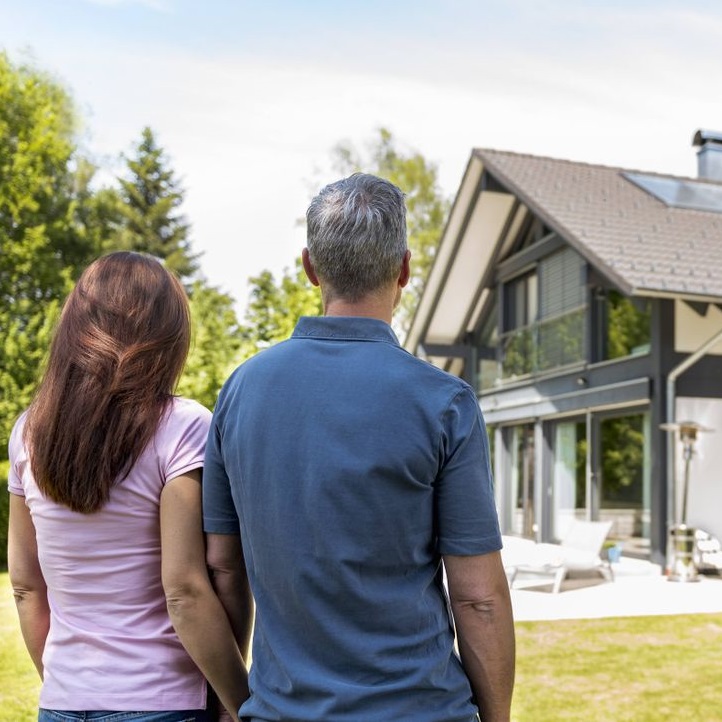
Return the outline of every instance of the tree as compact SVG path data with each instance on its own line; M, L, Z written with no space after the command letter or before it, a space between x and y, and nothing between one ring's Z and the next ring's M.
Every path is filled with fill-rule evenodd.
M8 473L7 446L12 426L31 399L61 300L70 289L80 270L97 249L94 240L84 232L80 212L83 199L79 196L75 152L76 115L71 98L61 85L46 74L28 65L14 65L5 53L0 52L0 480L4 483ZM8 497L4 493L0 498L0 567L5 563L7 507Z
M118 216L114 219L115 231L107 241L106 248L116 250L132 250L153 255L164 260L167 267L187 282L198 269L197 256L191 252L190 228L184 217L177 211L183 202L184 192L177 181L164 152L157 144L152 129L145 127L136 149L136 158L126 158L127 177L119 178L121 203L117 210Z
M191 348L184 372L179 384L178 393L196 400L213 410L219 390L234 367L238 363L241 344L240 328L233 306L233 298L202 281L196 281L190 289L190 301L192 325L192 337Z
M258 351L290 336L297 321L302 315L318 315L322 312L321 297L319 289L311 285L306 277L299 257L296 261L293 271L286 269L278 283L270 271L264 270L258 276L248 279L251 286L250 299L241 333L243 339L242 358L248 358Z
M438 186L437 169L418 152L400 148L390 132L381 128L362 154L350 143L339 143L332 151L332 165L340 177L358 171L368 172L387 179L401 188L406 197L409 246L412 252L412 276L394 320L395 328L402 338L408 329L434 257L449 206ZM317 315L321 310L319 293L306 279L298 259L293 271L286 270L278 283L268 269L251 279L251 301L248 307L243 328L245 356L289 336L300 315Z
M70 289L75 278L96 249L92 240L83 233L78 216L77 176L73 166L76 124L74 106L68 93L49 76L29 66L12 64L6 54L0 52L0 323L2 343L0 358L0 459L6 458L7 442L12 424L31 398L40 364L46 350L51 325L60 301Z

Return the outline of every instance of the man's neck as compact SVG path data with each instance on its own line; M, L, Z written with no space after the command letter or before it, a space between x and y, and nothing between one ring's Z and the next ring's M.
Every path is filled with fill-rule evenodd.
M335 299L326 305L324 312L324 316L337 316L360 317L374 318L385 322L391 324L393 312L393 305L388 302L388 300L374 297L369 297L356 302L349 302L343 299Z

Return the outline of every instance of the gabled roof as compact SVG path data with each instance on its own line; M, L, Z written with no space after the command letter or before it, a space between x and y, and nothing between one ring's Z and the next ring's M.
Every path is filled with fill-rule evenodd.
M474 149L405 344L412 351L424 340L430 343L454 343L472 328L484 302L485 289L494 281L490 266L508 251L511 240L525 214L531 213L551 228L627 295L722 300L722 213L669 206L626 177L638 171L487 149ZM720 189L721 183L656 174L645 174L654 179L688 180Z
M688 294L721 297L722 293L722 213L670 207L627 179L624 169L480 149L474 151L491 173L532 210L602 271L616 279L625 293L637 295ZM646 174L661 178L674 178L657 174Z

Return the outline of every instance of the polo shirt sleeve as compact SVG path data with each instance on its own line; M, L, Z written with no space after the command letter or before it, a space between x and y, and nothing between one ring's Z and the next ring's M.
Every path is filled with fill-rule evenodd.
M465 556L478 555L500 550L502 546L494 495L487 434L483 418L475 395L470 387L464 386L451 401L443 416L441 438L441 469L436 481L436 516L438 547L439 553Z
M240 527L231 492L230 481L224 464L221 447L221 433L218 427L218 419L214 416L209 432L206 449L203 484L203 521L205 533L226 534L240 534Z
M8 491L13 494L25 497L25 492L22 480L23 467L27 462L27 456L22 437L22 432L24 417L21 417L15 424L12 430L8 447L9 457L8 486Z

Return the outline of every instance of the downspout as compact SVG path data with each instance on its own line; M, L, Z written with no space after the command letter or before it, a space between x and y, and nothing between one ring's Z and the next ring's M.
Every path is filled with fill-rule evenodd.
M692 366L712 348L722 340L722 328L706 342L668 373L666 385L667 389L666 402L666 422L670 424L675 423L675 395L676 381L679 376ZM668 515L668 522L674 525L676 521L676 474L675 451L675 431L669 431L667 450L667 462L668 476L667 483L669 508Z

